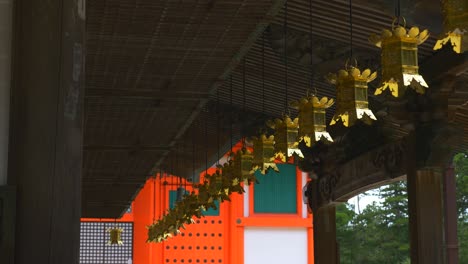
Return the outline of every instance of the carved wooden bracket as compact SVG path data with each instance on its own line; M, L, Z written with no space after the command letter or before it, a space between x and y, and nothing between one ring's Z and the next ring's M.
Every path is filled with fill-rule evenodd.
M453 155L455 150L454 145L460 138L460 129L447 123L430 123L432 124L420 125L415 129L416 147L416 152L414 157L409 157L408 142L406 138L383 145L381 147L375 148L355 158L333 168L329 168L322 171L322 173L314 183L310 185L309 200L309 204L311 208L316 210L322 207L335 203L344 202L356 195L365 191L406 178L406 172L407 162L415 162L418 169L430 167L443 167Z

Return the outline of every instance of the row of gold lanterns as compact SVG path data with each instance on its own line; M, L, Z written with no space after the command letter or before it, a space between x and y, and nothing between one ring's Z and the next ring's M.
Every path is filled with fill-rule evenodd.
M274 160L286 162L293 156L304 158L299 146L299 142L304 142L306 146L310 147L316 142L322 140L329 142L333 142L332 138L326 130L326 109L332 106L334 101L325 97L320 99L316 96L307 94L306 97L292 103L293 107L297 109L299 113L298 117L293 119L285 114L282 119L278 118L266 124L276 132L271 137L264 134L254 139L254 169L258 169L264 174L269 168L277 170ZM417 46L423 43L429 36L427 29L419 33L419 28L413 27L408 32L405 28L406 24L403 18L404 25L395 27L395 22L400 23L399 19L395 19L392 26L392 30L383 30L382 36L372 35L369 40L374 44L382 49L382 84L374 94L379 95L388 89L394 97L402 97L408 85L422 95L428 86L418 71L418 59ZM361 72L356 62L354 66L348 67L347 62L345 69L328 76L328 81L336 86L337 94L337 102L336 111L329 125L340 123L347 127L354 125L358 119L368 124L377 119L368 106L368 83L376 79L377 73L367 69ZM352 44L352 30L351 32L351 46ZM285 14L285 26L287 17Z
M298 117L293 119L287 115L268 122L266 124L276 132L269 136L264 133L257 137L253 137L253 154L247 151L238 154L238 160L242 160L242 174L251 174L258 169L263 175L270 169L278 171L275 161L287 162L291 156L304 157L298 146L302 140L309 148L317 141L333 142L332 138L326 130L326 109L334 105L334 100L324 97L320 99L316 96L307 94L306 96L297 101L292 102L291 106L298 110ZM373 34L369 37L369 41L381 49L382 83L376 90L374 95L382 95L387 89L393 97L400 98L405 94L408 87L423 95L428 86L423 77L419 74L418 55L418 46L425 42L429 36L428 30L420 31L419 27L412 27L407 31L406 22L403 18L403 25L399 25L399 18L394 20L391 30L384 29L380 35ZM340 123L346 127L353 126L358 119L368 124L377 119L368 106L368 83L376 79L377 73L367 69L361 71L357 66L357 62L352 66L347 66L336 74L330 74L326 77L330 83L336 86L337 93L336 106L336 111L329 125ZM456 53L461 53L467 50L467 37L463 38L468 26L466 8L459 8L460 1L454 0L444 0L445 28L447 37L437 42L434 49L438 49L450 40Z
M264 174L269 169L277 170L274 160L285 162L292 156L304 157L298 146L302 140L309 148L318 141L333 142L332 138L326 130L326 110L334 104L334 100L324 97L320 99L315 95L307 95L297 101L292 102L291 106L298 110L298 117L293 119L286 115L281 119L277 118L273 121L267 122L267 125L275 130L274 135L269 136L263 134L253 140L254 148L253 158L254 169L258 169ZM408 31L402 26L393 27L392 31L384 30L381 36L372 35L369 40L374 44L382 49L382 85L376 90L375 95L381 94L388 89L393 97L402 97L408 86L412 88L417 92L422 94L428 86L418 71L418 61L417 46L423 43L429 36L427 29L419 33L419 28L413 27ZM341 70L336 74L330 74L326 77L330 83L336 86L337 94L336 111L329 125L340 123L346 127L353 126L358 119L368 124L377 119L368 106L368 83L376 79L377 73L367 69L361 71L357 66L357 61L354 65Z
M287 162L291 156L304 157L299 147L299 142L304 142L309 148L322 139L327 142L333 142L332 138L326 130L326 110L334 104L334 100L324 97L320 99L315 95L308 95L290 105L298 110L298 117L293 119L286 115L281 119L276 119L266 124L275 130L275 134L269 136L264 133L253 139L253 154L244 146L233 155L233 159L222 167L222 174L232 181L231 186L240 186L240 182L245 181L249 183L255 181L254 172L258 170L264 175L270 170L279 171L275 161ZM388 90L392 96L399 98L405 94L407 87L414 89L418 93L423 94L428 85L419 73L418 58L418 46L428 39L429 35L427 30L420 32L418 27L413 27L406 31L404 20L403 26L392 26L392 31L384 29L380 36L371 35L369 39L373 44L382 49L381 63L382 67L382 85L375 90L375 95L379 95ZM361 71L357 66L357 61L354 66L347 66L336 74L329 74L328 81L336 86L337 93L336 111L329 125L340 123L346 127L353 126L358 119L368 124L377 119L368 106L368 83L376 79L377 73L367 69ZM459 7L461 1L455 0L443 0L445 11L445 22L447 37L437 42L434 49L438 49L450 40L455 51L459 53L463 52L467 49L466 40L463 36L467 28L466 11L460 13L458 10L467 10ZM120 234L123 230L116 228L110 230L112 244L121 244ZM218 177L221 172L217 170ZM219 177L215 179L223 179Z
M334 142L332 138L326 130L326 109L334 105L334 100L324 97L320 99L314 95L308 95L292 103L292 107L296 108L299 113L298 117L293 119L287 115L268 122L266 124L276 132L269 136L264 133L253 139L254 154L244 148L237 152L233 165L236 172L246 177L258 169L263 175L270 169L278 171L275 161L287 162L291 156L304 157L298 146L302 140L309 148L316 142L322 140L329 142ZM399 98L405 94L407 87L414 89L418 94L424 94L428 86L423 77L419 74L418 57L418 46L425 42L429 36L428 30L420 31L418 27L413 27L406 31L406 22L403 17L403 26L399 25L401 18L396 18L392 25L392 30L384 29L380 36L373 34L369 37L369 41L381 49L382 83L376 90L374 94L379 95L388 90L392 96ZM357 66L357 61L354 66L348 67L347 62L345 69L340 70L337 74L329 74L326 79L337 88L337 102L336 111L329 125L340 123L347 127L353 126L358 119L369 125L376 117L368 106L368 83L376 79L377 73L367 69L361 71ZM438 41L433 49L437 49L450 40L456 52L460 53L467 49L466 38L462 38L468 27L467 10L459 0L443 0L445 20L444 22L447 38Z

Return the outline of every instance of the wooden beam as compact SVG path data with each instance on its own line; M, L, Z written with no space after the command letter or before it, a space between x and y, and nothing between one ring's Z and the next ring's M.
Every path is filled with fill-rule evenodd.
M86 98L128 98L146 100L159 100L182 101L196 101L208 99L211 95L209 93L190 91L164 91L142 90L120 89L91 89L87 88L86 91Z
M404 150L403 141L397 141L370 151L342 165L338 170L339 179L334 189L333 197L333 201L340 202L344 202L358 194L371 189L403 179L404 179L404 168L402 168L405 160L406 154Z
M166 151L170 148L166 146L149 146L129 145L86 145L83 147L84 151L149 151L162 152Z
M425 79L428 84L447 77L452 78L461 74L468 71L468 53L460 54L454 53L449 44L445 46L445 47L438 52L433 56L423 62L420 66L420 73Z

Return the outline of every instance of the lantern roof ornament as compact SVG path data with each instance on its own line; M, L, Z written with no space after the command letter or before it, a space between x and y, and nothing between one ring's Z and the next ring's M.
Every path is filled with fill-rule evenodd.
M275 158L274 156L275 152L274 147L274 135L267 136L265 133L261 133L258 137L253 137L253 150L254 148L253 155L253 171L260 171L261 174L267 174L270 169L274 170L275 172L279 172L279 170L275 162L274 163Z
M370 124L373 120L377 120L373 113L368 107L368 98L367 93L368 87L368 83L374 80L377 76L376 72L371 73L371 69L366 69L362 72L356 67L349 67L347 65L345 70L339 70L337 74L330 74L326 77L330 83L336 85L337 89L337 102L336 111L329 125L334 125L340 121L345 127L353 126L356 120L361 120L365 123Z
M326 109L330 107L334 104L334 100L331 98L324 97L320 99L316 96L307 94L306 96L298 100L291 103L292 107L299 110L299 116L298 114L299 124L299 131L298 129L299 142L303 141L309 147L311 147L313 142L316 142L322 140L330 142L333 142L333 140L329 133L326 130Z
M285 162L291 157L296 156L303 158L304 157L301 151L298 147L299 144L297 140L298 136L299 120L298 118L291 119L288 115L284 115L282 119L277 118L273 121L269 120L266 125L275 130L274 138L275 140L275 146L274 144L275 153L274 155L275 159Z
M394 97L400 97L405 93L407 85L418 93L423 94L428 86L423 77L419 74L418 59L418 50L417 46L425 42L429 38L429 33L427 29L422 31L417 27L413 27L406 31L406 22L403 18L403 26L399 25L395 27L395 23L400 18L395 18L392 25L392 30L384 29L380 35L373 34L369 37L369 41L379 48L382 48L381 62L382 66L382 85L375 90L375 95L381 94L388 89Z
M442 0L443 13L444 19L444 30L445 36L437 41L433 49L436 50L441 49L443 45L447 44L450 40L453 50L457 53L463 53L468 50L468 2L465 0Z

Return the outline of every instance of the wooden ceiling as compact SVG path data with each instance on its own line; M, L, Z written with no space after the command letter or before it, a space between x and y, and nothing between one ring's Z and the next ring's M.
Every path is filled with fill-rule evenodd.
M147 178L160 169L185 177L190 177L215 161L218 156L229 149L231 141L235 142L243 135L251 135L268 118L279 116L284 113L285 90L285 70L283 28L283 0L178 1L122 0L89 0L87 10L87 37L83 196L83 217L117 217L125 211ZM293 100L303 96L309 88L311 72L319 95L334 97L334 88L323 80L323 75L342 68L349 51L348 0L312 1L312 34L313 64L310 68L309 0L289 0L288 5L288 99ZM379 51L366 40L368 36L390 26L392 21L392 1L373 1L355 0L353 7L354 50L363 67L380 68ZM408 15L408 23L416 23L421 18L420 26L436 32L440 32L440 9L438 0L430 0L416 9L402 8ZM454 109L465 102L468 78L465 66L456 77L461 86L457 95L453 94ZM421 67L435 55L432 49L435 39L433 35L420 49ZM406 131L399 124L392 123L393 129L402 135ZM422 19L425 13L433 14L434 20ZM381 103L378 98L371 98L377 104ZM465 118L458 113L457 118Z

